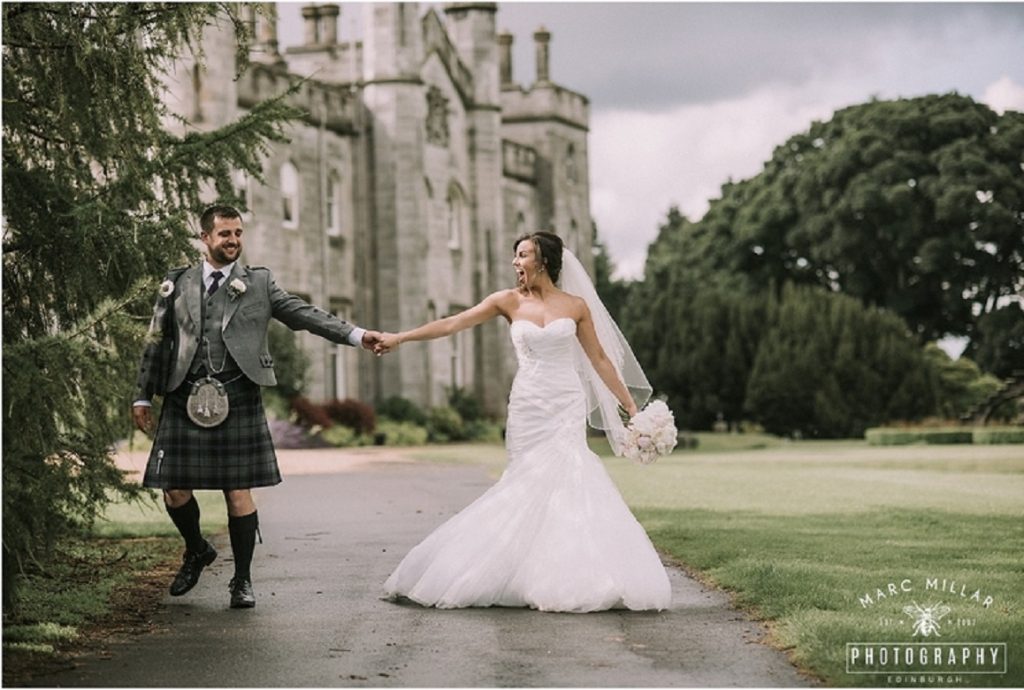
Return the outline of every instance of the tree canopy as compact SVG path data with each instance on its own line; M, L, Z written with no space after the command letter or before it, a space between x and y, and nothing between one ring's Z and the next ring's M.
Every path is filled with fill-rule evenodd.
M949 334L975 336L978 317L996 310L1001 298L1024 292L1024 114L1012 110L1000 115L968 97L952 94L890 101L873 101L840 110L827 122L817 122L776 149L760 174L743 182L726 184L700 223L675 223L679 238L654 244L652 261L674 260L715 280L728 278L752 293L769 288L779 293L785 283L810 284L852 296L867 305L887 308L903 318L922 342ZM657 257L664 250L672 257Z
M873 101L841 110L778 146L760 174L743 181L726 183L701 220L693 222L672 208L649 249L643 280L628 287L622 322L639 359L686 427L707 429L715 422L757 421L771 432L817 436L859 435L866 426L893 420L915 420L932 414L961 415L995 384L969 359L950 365L924 344L950 334L970 337L969 356L976 356L981 367L1002 377L1024 367L1024 313L1018 300L1024 290L1024 114L1010 111L1000 115L967 97L951 94L893 101Z

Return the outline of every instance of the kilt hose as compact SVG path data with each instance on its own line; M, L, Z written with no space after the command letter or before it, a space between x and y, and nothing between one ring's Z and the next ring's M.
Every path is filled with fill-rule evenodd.
M209 489L230 490L276 485L282 481L262 402L260 386L243 375L225 384L229 400L229 415L223 423L213 428L202 428L188 418L186 404L192 387L190 379L165 396L159 423L143 479L143 486L162 489Z

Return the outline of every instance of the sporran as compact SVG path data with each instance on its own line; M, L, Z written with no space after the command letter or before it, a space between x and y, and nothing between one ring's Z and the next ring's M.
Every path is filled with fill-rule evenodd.
M211 428L220 425L227 417L229 413L229 399L224 384L213 378L207 377L194 383L187 400L186 407L187 413L192 422L203 428Z

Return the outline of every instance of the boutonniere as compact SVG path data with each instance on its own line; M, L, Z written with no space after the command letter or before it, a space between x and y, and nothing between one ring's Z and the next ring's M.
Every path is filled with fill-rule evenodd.
M161 283L159 287L159 294L161 298L166 298L173 294L174 290L174 282L168 279Z
M235 278L230 282L228 287L229 293L229 297L232 301L236 299L246 292L247 288L246 284L240 278Z

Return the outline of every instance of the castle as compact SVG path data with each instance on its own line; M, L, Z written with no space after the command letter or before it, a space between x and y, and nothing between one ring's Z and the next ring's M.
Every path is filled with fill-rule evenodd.
M262 170L266 185L238 174L234 183L247 204L245 263L272 267L279 286L364 327L395 331L464 310L494 291L513 286L513 241L524 232L546 228L557 232L588 267L592 265L587 142L588 99L549 80L550 32L536 31L536 78L528 87L517 84L512 75L512 35L496 32L496 2L447 4L442 17L432 8L421 17L417 3L372 4L365 7L363 41L339 41L339 5L303 6L304 44L279 52L275 4L242 5L240 11L253 32L249 67L237 78L232 22L209 28L203 38L204 62L183 58L168 72L168 106L189 123L167 122L168 128L215 128L234 121L261 100L282 94L297 77L307 78L289 100L306 114L286 131L291 142L271 145ZM491 414L503 414L516 364L505 322L499 319L447 339L408 344L381 359L301 333L298 341L312 361L307 395L314 399L355 397L371 403L398 394L426 407L446 404L446 388L457 385L479 398Z

